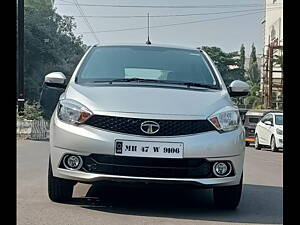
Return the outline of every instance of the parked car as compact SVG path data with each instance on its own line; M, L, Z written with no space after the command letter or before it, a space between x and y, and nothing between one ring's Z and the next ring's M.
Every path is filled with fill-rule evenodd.
M248 110L245 115L244 123L245 133L245 138L246 146L249 146L252 142L254 145L255 141L255 129L257 124L263 116L270 112L279 112L275 110Z
M259 150L262 146L266 146L271 148L272 151L276 151L279 149L283 149L283 113L276 113L272 112L265 115L259 122L256 127L255 132L255 148Z
M243 125L245 122L245 116L248 110L249 109L239 108L240 117Z
M68 84L65 84L65 76L58 72L48 74L45 78L45 84L49 89L65 88L52 115L50 125L50 148L48 182L48 194L51 201L64 202L71 199L74 185L78 182L90 183L106 180L114 182L149 183L160 183L196 185L200 188L213 188L215 206L233 209L238 206L242 190L243 178L243 167L245 150L244 131L237 108L231 100L230 96L246 96L249 91L249 85L241 81L233 81L227 89L220 74L210 58L204 51L198 49L153 45L109 45L105 46L92 46L82 58ZM40 97L47 100L47 94Z

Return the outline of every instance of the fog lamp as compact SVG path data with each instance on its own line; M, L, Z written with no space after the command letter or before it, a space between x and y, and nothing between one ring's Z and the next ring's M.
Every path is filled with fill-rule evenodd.
M231 164L226 162L216 162L213 166L213 173L218 177L224 177L230 174L231 170Z
M63 160L63 162L64 166L68 169L80 169L83 163L82 158L80 156L72 155L66 155Z

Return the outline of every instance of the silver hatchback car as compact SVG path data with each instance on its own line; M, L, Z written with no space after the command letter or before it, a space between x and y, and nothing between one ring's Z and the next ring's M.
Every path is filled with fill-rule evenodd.
M109 181L123 183L151 183L197 185L201 188L213 188L214 201L217 206L230 209L236 208L239 204L242 188L244 154L245 150L244 131L238 109L233 103L230 97L247 95L249 87L244 81L234 81L226 87L216 67L208 55L203 50L171 46L149 45L108 45L104 46L92 46L82 58L67 85L65 76L59 72L50 73L45 78L45 87L52 91L61 90L61 94L51 118L50 127L50 149L48 183L49 198L56 202L64 202L72 199L73 187L77 182L90 183L101 181Z

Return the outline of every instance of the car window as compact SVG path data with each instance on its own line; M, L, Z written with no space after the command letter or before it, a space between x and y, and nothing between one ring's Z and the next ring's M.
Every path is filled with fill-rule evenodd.
M283 115L275 115L275 124L278 125L283 125Z
M214 74L204 56L199 50L190 50L171 48L140 46L102 46L94 49L87 58L79 72L77 79L78 83L113 80L114 79L135 78L161 80L187 82L197 83L219 87L216 75Z
M269 114L265 115L261 120L261 122L264 122L268 120L269 116Z
M259 122L259 118L257 117L249 117L248 121L250 122L248 123L254 123L255 124Z

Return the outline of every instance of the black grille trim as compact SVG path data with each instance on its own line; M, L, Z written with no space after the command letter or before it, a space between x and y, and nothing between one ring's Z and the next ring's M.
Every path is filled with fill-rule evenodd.
M216 130L214 126L207 120L167 120L145 119L134 118L118 117L98 115L94 115L86 121L85 124L105 130L121 133L145 136L171 136L182 135L195 134L210 131ZM143 132L140 127L144 121L153 121L157 122L160 126L160 128L158 132L154 134L147 134Z
M83 168L81 170L86 172L116 175L131 176L146 177L169 178L207 178L213 176L212 169L212 164L205 159L175 159L153 158L134 157L118 156L114 156L97 154L93 154L89 156L84 158Z

